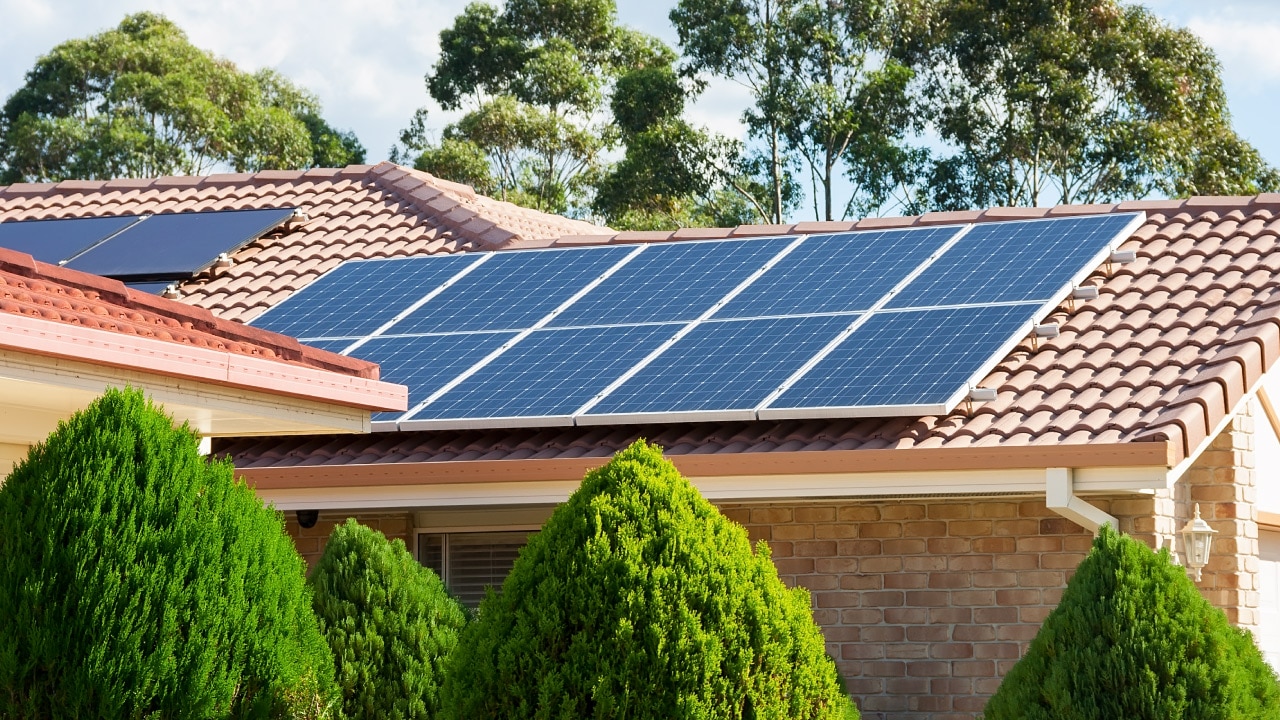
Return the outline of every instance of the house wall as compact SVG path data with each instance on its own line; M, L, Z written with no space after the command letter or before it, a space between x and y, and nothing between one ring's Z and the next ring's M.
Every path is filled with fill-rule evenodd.
M823 627L830 651L867 720L974 720L1059 600L1067 582L1091 546L1092 534L1046 508L1043 498L988 498L721 504L724 514L746 526L753 540L767 540L784 581L810 589L816 621ZM1089 501L1117 517L1121 530L1156 548L1168 547L1198 501L1202 515L1219 531L1200 589L1241 626L1254 627L1258 614L1258 532L1253 498L1252 408L1247 408L1214 441L1171 490L1144 496L1090 497ZM324 513L315 527L303 530L288 512L288 530L311 565L317 560L330 531L349 513ZM411 546L412 512L357 512L350 515Z

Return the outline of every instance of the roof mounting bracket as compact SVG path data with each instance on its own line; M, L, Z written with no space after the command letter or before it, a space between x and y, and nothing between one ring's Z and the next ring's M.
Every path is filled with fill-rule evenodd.
M1104 524L1110 524L1114 530L1119 528L1116 518L1074 494L1072 468L1052 467L1045 470L1046 492L1046 504L1049 509L1062 516L1097 534Z

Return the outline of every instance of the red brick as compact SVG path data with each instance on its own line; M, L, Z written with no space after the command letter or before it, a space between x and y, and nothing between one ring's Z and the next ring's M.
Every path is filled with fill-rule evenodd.
M837 557L831 558L820 558L804 561L813 563L816 572L837 574L848 573L852 573L857 571L858 562L855 558Z
M993 531L996 536L1027 536L1039 534L1040 526L1040 521L1033 519L1016 519L1012 520L995 520L993 526Z
M1062 550L1062 539L1057 537L1025 537L1016 539L1017 552L1026 553L1058 552Z
M877 660L884 658L883 645L872 643L849 643L841 646L840 657L847 660Z
M832 522L836 520L836 509L833 507L802 507L794 509L794 518L796 523L813 523Z
M838 542L838 555L841 557L865 557L881 555L881 542L877 540L842 540Z
M977 697L969 696L967 697L958 697L953 699L954 710L968 712L982 712L988 699L984 697Z
M808 540L814 538L814 528L812 525L794 524L783 524L774 526L771 533L771 539L776 540Z
M843 673L847 679L846 682L846 688L853 696L864 696L877 694L883 692L884 680L872 678L853 677L848 673Z
M894 538L901 537L902 533L902 525L898 523L878 522L880 523L864 523L859 526L859 537L864 538Z
M948 523L948 534L952 536L967 537L973 537L988 536L992 534L992 521L988 520L970 520L966 521L959 520Z
M825 608L839 608L856 607L860 604L858 594L854 592L819 592L813 594L813 599L816 607Z
M883 643L902 642L906 637L905 627L893 625L879 625L881 626L863 628L861 634L862 642L867 643Z
M814 527L815 537L823 539L845 539L857 537L857 525L852 523L845 523L843 524L819 524Z
M883 553L887 555L917 555L927 553L927 546L925 540L921 539L901 539L899 540L884 540L882 544L883 548Z
M813 559L801 558L780 558L773 561L779 573L783 575L795 575L810 574L815 572L815 562Z
M897 712L906 710L907 700L905 697L894 695L877 695L862 698L862 713L871 713L884 712L896 714Z
M906 675L913 677L924 677L933 679L940 678L945 678L951 675L952 663L948 662L920 660L906 663Z
M947 522L938 520L932 520L928 521L923 521L907 522L903 523L903 532L906 537L925 538L941 537L947 535Z
M826 541L798 541L794 543L794 555L801 557L830 557L836 555L837 547L837 542L828 540Z
M945 607L950 605L950 600L949 593L942 591L919 590L906 592L906 602L909 606L920 607Z
M1027 623L1042 624L1054 608L1052 606L1044 605L1042 606L1031 606L1019 608L1019 618L1022 622Z
M928 552L938 555L951 555L971 552L971 547L975 541L962 538L931 538L927 540ZM974 551L983 552L982 550L978 550L974 547Z
M885 645L885 657L891 659L920 659L929 657L929 651L930 645L918 643L897 643Z
M840 588L839 577L828 575L800 575L795 577L795 582L797 586L806 588L812 592L817 591L826 591L835 590Z
M874 607L889 607L902 606L904 603L904 596L902 591L886 590L884 591L869 591L861 593L864 605Z
M970 660L972 661L957 661L952 663L952 675L959 677L978 677L991 676L995 670L994 662L986 661Z
M969 591L962 591L952 592L951 596L953 606L962 607L987 607L995 604L995 594L993 590L971 590Z
M793 513L791 508L781 507L757 507L750 510L750 519L753 524L772 524L787 523L792 521Z
M883 612L884 622L900 624L922 624L928 622L928 611L923 608L909 608L896 607L892 608L885 608ZM868 604L864 599L864 605Z
M789 542L769 542L772 557L777 558L789 558L793 556L793 545Z
M969 658L973 657L973 645L969 643L959 642L953 642L947 643L939 643L931 646L929 656L936 659L956 659Z
M931 573L928 578L928 587L935 589L961 589L970 587L972 580L971 575L967 573L959 573L945 572L943 573Z
M972 515L973 518L1012 518L1018 516L1018 505L1015 503L997 502L988 502L984 503L979 503L973 506Z
M899 557L869 557L859 560L859 570L865 573L881 572L879 573L898 572L902 571L902 559Z
M946 642L950 640L950 627L943 625L913 625L905 628L907 640L914 642L935 643Z
M1069 536L1062 538L1062 551L1085 554L1092 548L1093 537L1089 535L1077 535L1075 536Z
M991 607L989 608L975 608L973 615L975 621L981 623L1001 624L1014 623L1018 621L1018 613L1017 608L1009 607Z
M903 677L906 673L906 664L901 662L880 661L882 662L867 662L863 663L863 674L872 677Z
M930 680L923 678L894 678L886 681L886 692L893 694L903 694L907 695L916 694L924 694L930 692Z
M995 640L995 627L988 625L960 625L955 627L952 636L953 640L967 642L980 642Z
M1037 589L1019 589L1015 590L1001 590L997 591L996 596L997 603L1002 606L1021 605L1032 605L1039 604L1042 599L1041 591Z
M949 558L948 568L953 571L988 571L992 569L993 565L993 557L988 555L962 555Z
M1026 571L1017 574L1017 585L1024 587L1056 587L1065 585L1063 573L1054 571Z
M930 686L931 692L937 695L963 695L973 693L974 681L968 678L937 677L930 680Z
M1032 640L1036 635L1040 629L1040 625L1032 624L1025 624L1023 625L1005 625L997 628L997 638L1001 640L1026 641Z
M845 590L878 590L884 588L883 579L888 575L878 574L848 574L840 577L840 587Z
M934 713L951 710L951 698L946 696L924 695L913 695L908 697L908 709L915 712L925 712Z
M972 510L971 505L958 503L938 503L929 505L927 515L931 519L940 519L944 520L955 519L968 519L971 515Z
M947 557L935 555L923 555L919 556L908 556L903 558L903 566L905 570L921 572L941 571L947 569Z
M925 518L925 506L916 504L887 504L880 507L880 517L884 520L913 520Z
M902 573L887 574L883 576L883 584L885 589L915 589L928 587L930 582L930 575L923 573Z
M747 531L749 539L753 545L760 540L769 540L771 537L773 525L749 525L745 527Z
M1015 552L1017 547L1013 538L1001 537L987 537L974 539L972 543L973 552L982 553L994 553L998 554Z
M982 572L984 573L973 573L973 586L981 588L1000 588L1017 587L1019 583L1019 574L1012 572Z
M1083 529L1077 524L1065 518L1057 517L1059 518L1045 518L1040 520L1040 534L1045 535L1075 534L1083 532Z
M1032 570L1039 569L1040 559L1042 556L1035 554L1011 554L995 557L995 568L1002 571L1027 570ZM1048 554L1043 557L1049 557Z
M873 505L849 505L838 508L837 515L839 521L846 522L859 522L878 521L880 518L880 512L878 507Z
M1002 678L979 678L974 680L974 691L979 694L989 696L994 694L997 690L1001 682Z
M972 622L973 618L973 610L969 608L947 607L937 607L928 609L928 617L930 623L948 624L967 624Z
M840 618L840 622L849 625L870 625L880 623L884 621L884 611L874 608L863 608L861 609L848 609L841 611Z

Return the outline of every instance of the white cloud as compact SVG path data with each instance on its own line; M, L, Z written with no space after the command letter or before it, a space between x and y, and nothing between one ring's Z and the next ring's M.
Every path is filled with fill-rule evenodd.
M1275 92L1280 81L1280 54L1275 47L1280 37L1280 21L1256 17L1246 19L1220 15L1216 17L1192 17L1187 26L1213 48L1223 66L1223 74L1232 84L1252 92Z

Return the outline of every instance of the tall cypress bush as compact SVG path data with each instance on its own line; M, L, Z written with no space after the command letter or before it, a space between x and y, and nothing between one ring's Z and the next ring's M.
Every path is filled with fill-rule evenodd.
M390 541L380 533L351 519L334 530L309 580L320 627L334 655L337 681L343 692L343 707L347 720L427 720L436 716L444 662L457 643L457 635L467 619L460 604L448 595L438 575L414 560L400 540Z
M0 707L0 717L47 718L79 717L144 718L321 717L336 705L332 659L318 630L304 578L305 566L285 532L282 517L264 507L248 487L234 479L231 464L200 457L197 434L173 422L135 390L111 391L61 425L43 444L35 446L0 487Z
M823 638L812 618L807 591L782 585L763 542L753 554L745 529L724 518L661 454L660 449L640 442L621 452L606 466L588 473L580 487L523 550L499 593L490 593L481 604L477 620L463 632L444 686L445 716L457 720L559 718L629 719L856 718L856 709L840 689L835 667L825 652Z
M1231 626L1225 615L1202 597L1182 567L1172 564L1167 548L1158 554L1131 538L1117 534L1108 526L1096 537L1093 548L1068 585L1058 607L1049 615L1025 656L1008 673L986 707L986 720L1107 720L1118 717L1133 720L1244 720L1280 718L1280 686L1249 634Z

